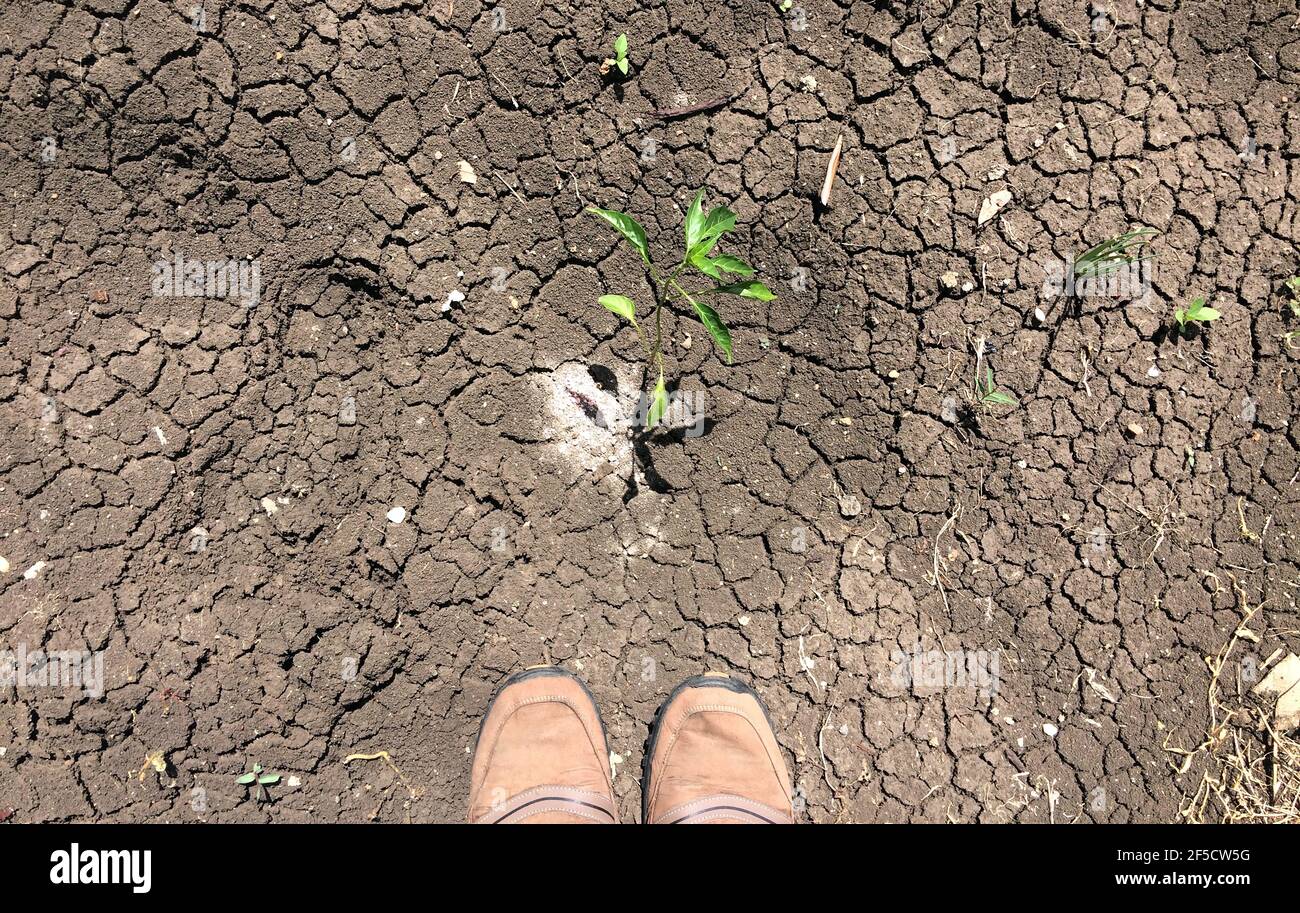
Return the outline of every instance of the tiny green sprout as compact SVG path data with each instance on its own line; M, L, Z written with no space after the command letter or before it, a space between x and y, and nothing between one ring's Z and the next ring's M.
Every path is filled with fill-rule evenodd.
M1287 302L1294 316L1300 319L1300 275L1296 275L1286 280L1285 284L1291 296Z
M1148 249L1151 240L1157 233L1154 229L1140 228L1123 233L1098 244L1076 257L1074 263L1074 274L1077 279L1093 279L1104 276L1134 262L1150 258Z
M790 10L793 5L793 0L783 0L780 4L780 9L782 12L786 12Z
M600 66L600 72L604 74L608 73L611 67L616 67L625 78L629 70L629 63L627 54L628 48L628 40L625 32L615 40L613 48L615 57L605 59Z
M592 207L586 209L615 229L633 248L645 265L654 294L652 331L638 322L635 303L628 297L616 294L602 295L598 300L600 305L628 321L636 332L645 357L647 372L657 376L643 425L647 431L655 427L667 412L668 400L664 374L663 343L663 310L674 298L691 307L729 363L733 360L733 344L730 332L720 316L705 299L713 295L729 295L762 302L774 300L776 296L761 282L754 280L755 270L739 257L714 251L722 237L735 228L736 214L724 206L715 206L706 213L703 207L704 190L699 190L685 216L681 260L664 274L652 261L645 231L633 217L620 212ZM687 290L683 272L689 269L695 275L713 281L712 287Z
M1292 330L1280 335L1289 350L1296 350L1300 349L1300 330Z
M1190 325L1200 323L1208 323L1218 319L1221 315L1219 311L1211 307L1205 306L1205 299L1202 297L1194 299L1186 308L1179 308L1174 311L1174 318L1180 331L1185 333Z
M265 773L261 764L255 763L252 770L238 777L236 782L240 785L255 785L255 801L261 802L263 795L263 787L274 785L280 781L280 775L276 773Z
M987 367L984 382L977 386L977 396L980 403L986 407L997 405L1007 405L1014 406L1018 403L1014 398L998 389L995 383L992 367Z

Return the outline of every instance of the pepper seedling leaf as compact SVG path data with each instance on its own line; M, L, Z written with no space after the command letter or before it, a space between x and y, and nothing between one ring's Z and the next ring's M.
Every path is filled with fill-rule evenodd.
M685 247L688 252L692 251L701 238L704 225L704 215L702 207L704 192L702 188L697 194L687 212L684 224Z
M733 344L729 331L717 313L710 306L693 298L691 302L695 308L697 315L721 350L725 353L728 364L733 361Z
M603 219L617 230L638 252L646 264L650 263L646 238L646 234L643 228L633 217L616 211L600 209L595 207L587 207L587 211L592 213Z
M661 372L652 395L652 399L647 413L645 426L646 430L652 429L660 422L668 407L668 400L663 376Z
M742 260L731 255L722 254L711 259L714 266L731 273L745 277L754 276L755 270Z
M771 301L777 297L762 282L754 281L743 283L738 283L717 287L708 291L719 293L731 294L763 301Z
M602 295L598 300L601 305L612 312L626 319L636 327L635 310L635 303L624 295Z

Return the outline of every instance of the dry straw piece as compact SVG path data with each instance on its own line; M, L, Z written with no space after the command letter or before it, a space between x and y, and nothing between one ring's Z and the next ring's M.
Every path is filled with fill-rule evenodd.
M1263 605L1249 606L1244 591L1233 581L1245 610L1243 619L1216 657L1205 657L1211 676L1208 692L1209 725L1204 740L1190 751L1170 746L1166 740L1165 750L1182 756L1182 762L1173 765L1179 777L1199 763L1201 776L1194 791L1184 798L1179 815L1190 823L1300 823L1300 743L1292 733L1275 725L1276 706L1269 691L1258 686L1252 692L1256 700L1267 698L1264 706L1248 702L1238 686L1239 699L1229 703L1220 692L1220 681L1230 655L1239 641L1258 642L1258 636L1246 626Z

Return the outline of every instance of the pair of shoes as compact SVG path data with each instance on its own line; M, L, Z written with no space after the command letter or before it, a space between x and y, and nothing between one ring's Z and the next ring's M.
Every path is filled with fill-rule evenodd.
M618 813L613 791L603 724L592 695L577 677L558 667L541 665L511 676L494 698L480 728L473 761L469 823L618 823ZM643 768L642 821L653 823L793 823L791 782L764 706L750 687L724 675L712 673L690 678L675 689L656 715Z

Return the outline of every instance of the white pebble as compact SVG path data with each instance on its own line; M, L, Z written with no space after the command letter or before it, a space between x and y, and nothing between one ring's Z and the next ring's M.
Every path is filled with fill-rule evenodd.
M394 506L386 515L389 522L393 524L401 524L404 520L406 516L406 511L404 507L400 506Z
M24 579L29 580L35 579L44 567L46 562L42 561L38 561L26 570L23 575Z
M1043 730L1046 735L1052 738L1056 737L1059 731L1057 726L1049 722L1043 724Z
M441 307L441 311L445 313L451 310L453 304L465 301L465 295L458 290L453 289L448 295L445 301Z

